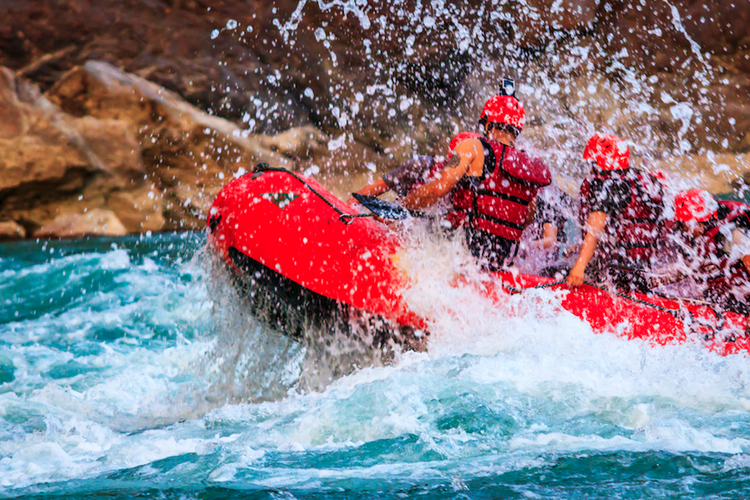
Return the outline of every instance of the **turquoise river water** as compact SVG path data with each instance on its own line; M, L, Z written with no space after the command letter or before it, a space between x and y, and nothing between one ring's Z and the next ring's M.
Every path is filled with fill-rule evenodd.
M450 291L429 280L421 297L437 319L428 352L396 354L387 364L326 352L287 340L249 315L205 253L203 235L189 233L136 238L0 244L0 496L7 498L408 498L736 498L750 491L750 362L746 356L718 357L695 345L656 348L592 332L586 324L553 306L554 296L514 297L515 318L509 318L466 291Z

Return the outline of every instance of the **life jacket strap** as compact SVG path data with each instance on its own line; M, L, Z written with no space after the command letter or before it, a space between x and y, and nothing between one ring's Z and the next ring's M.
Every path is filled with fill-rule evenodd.
M508 227L516 230L523 231L524 227L521 225L508 221L493 217L489 215L475 212L471 214L472 218L477 218L489 221L490 222Z
M488 196L497 198L519 204L525 206L529 206L530 201L522 198L498 192L488 190L480 189L475 191L476 196Z

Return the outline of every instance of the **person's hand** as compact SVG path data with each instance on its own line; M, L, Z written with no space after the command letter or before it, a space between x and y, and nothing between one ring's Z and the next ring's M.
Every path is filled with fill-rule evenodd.
M676 282L682 280L685 276L681 274L675 275L664 275L652 276L649 278L647 278L647 282L651 288L656 288L669 285Z
M571 270L567 278L567 282L570 287L577 287L582 285L584 281L584 269L581 269L580 266L576 265Z
M371 219L377 222L387 226L390 228L392 228L396 227L399 221L392 219L386 218L382 218L377 215L373 213L370 213L370 215Z

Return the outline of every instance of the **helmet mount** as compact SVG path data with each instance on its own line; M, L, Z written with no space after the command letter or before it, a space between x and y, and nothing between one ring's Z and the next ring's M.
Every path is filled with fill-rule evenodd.
M508 96L511 97L515 97L515 93L516 89L514 80L509 78L504 78L503 81L502 86L500 90L500 95Z

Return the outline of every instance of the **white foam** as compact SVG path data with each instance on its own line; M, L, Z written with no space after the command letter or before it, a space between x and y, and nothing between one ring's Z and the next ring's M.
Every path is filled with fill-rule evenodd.
M402 260L414 279L406 297L415 309L431 318L430 348L424 353L400 353L391 366L363 367L316 392L302 391L293 385L300 372L288 371L306 354L248 318L232 325L250 329L245 332L229 331L183 341L176 337L148 345L149 334L133 330L135 313L149 314L153 325L206 320L206 290L202 283L182 284L149 263L126 267L116 283L128 292L148 288L133 304L90 311L91 304L116 304L116 296L105 290L61 314L3 327L22 342L2 352L14 362L16 379L0 397L1 435L13 437L0 442L0 476L3 488L17 488L45 482L91 477L114 470L144 466L138 473L148 477L164 473L146 464L169 457L219 452L222 459L198 472L194 462L176 466L174 474L203 475L208 482L223 483L244 480L243 470L274 468L273 452L342 453L379 440L415 440L415 447L443 458L428 462L404 463L397 443L389 463L343 469L312 468L282 471L255 483L271 487L315 485L331 479L398 477L420 479L445 476L448 471L468 471L475 476L547 464L546 456L590 450L614 451L737 454L724 464L726 469L746 467L747 435L719 424L729 411L744 416L750 409L750 369L744 356L720 357L695 344L657 347L607 334L595 334L586 323L559 308L561 295L542 290L510 297L500 308L473 286L454 287L452 270L458 269L469 283L483 278L459 240L425 239ZM78 355L47 345L29 345L29 339L58 339L61 324L72 343L87 340L90 330L106 325L132 330L138 345L106 342L97 354ZM81 374L51 380L50 371L72 361L87 369ZM268 377L257 385L242 385L260 377ZM418 228L410 231L418 241L423 235ZM125 264L121 253L113 259ZM16 418L23 424L6 424Z

